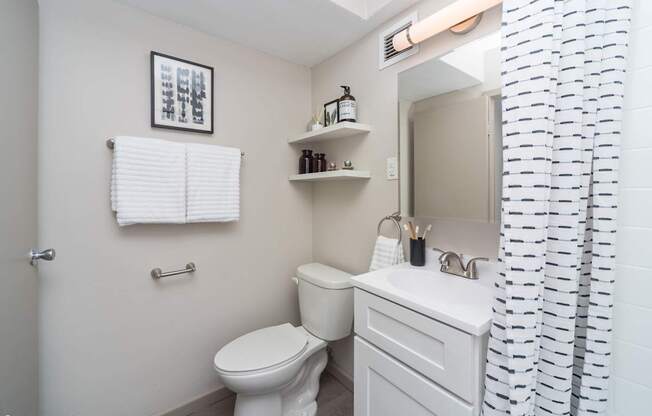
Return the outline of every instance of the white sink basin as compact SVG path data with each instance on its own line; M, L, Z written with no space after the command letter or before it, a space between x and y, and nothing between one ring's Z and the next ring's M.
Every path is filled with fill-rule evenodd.
M493 292L488 281L493 279L493 269L486 266L478 271L486 274L488 278L481 281L467 279L443 273L438 270L429 268L416 268L406 263L400 265L353 277L354 286L450 325L473 335L482 335L489 330L492 317Z
M450 279L451 276L440 272L437 273L430 271L410 269L400 269L396 270L392 269L387 277L387 281L393 286L398 289L426 297L432 297L443 290L448 293L468 289L468 283L460 279ZM441 288L443 284L446 288Z

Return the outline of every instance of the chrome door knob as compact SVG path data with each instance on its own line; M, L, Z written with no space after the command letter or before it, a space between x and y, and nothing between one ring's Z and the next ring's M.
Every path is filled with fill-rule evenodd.
M56 253L54 249L50 248L42 251L39 251L33 248L30 252L30 258L31 256L30 265L37 265L38 260L42 260L51 261L56 257Z

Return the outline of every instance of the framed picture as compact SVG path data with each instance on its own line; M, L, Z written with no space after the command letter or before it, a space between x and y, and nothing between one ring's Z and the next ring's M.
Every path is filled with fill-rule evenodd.
M151 126L156 127L212 134L214 130L213 125L213 68L208 66L156 52L151 51L150 55L151 69Z
M324 128L335 124L339 122L339 98L324 104Z

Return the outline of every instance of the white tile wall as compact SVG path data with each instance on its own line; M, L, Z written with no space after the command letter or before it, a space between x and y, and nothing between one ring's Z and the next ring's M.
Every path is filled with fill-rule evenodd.
M623 133L627 138L621 143L623 148L624 149L637 149L652 148L652 140L650 140L650 135L649 124L652 119L652 107L647 107L628 111L624 115ZM652 39L652 32L648 38ZM630 53L639 53L634 51L630 51ZM647 54L652 56L652 52Z
M613 366L610 416L635 416L652 414L652 99L652 0L634 0L632 28L630 36L629 62L622 144L620 184L616 290L615 294Z

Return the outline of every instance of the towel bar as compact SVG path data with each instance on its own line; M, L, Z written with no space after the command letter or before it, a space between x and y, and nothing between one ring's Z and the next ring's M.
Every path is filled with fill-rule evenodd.
M114 149L115 143L115 139L111 138L106 140L106 146L110 149ZM245 153L243 152L241 152L241 157L244 157L245 155Z
M195 272L197 270L195 264L191 262L187 264L184 269L183 269L166 272L164 272L159 268L155 268L151 270L151 277L156 280L161 278L173 276L183 274Z
M381 228L383 223L387 220L391 220L395 225L398 232L398 241L397 245L401 245L402 239L402 232L400 224L401 218L400 213L396 212L396 213L383 217L379 222L377 228L377 236L381 236Z

